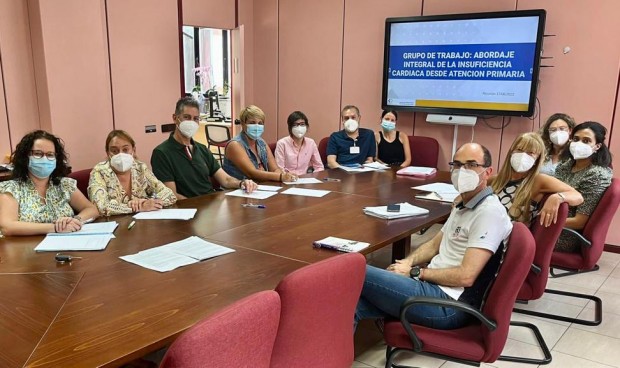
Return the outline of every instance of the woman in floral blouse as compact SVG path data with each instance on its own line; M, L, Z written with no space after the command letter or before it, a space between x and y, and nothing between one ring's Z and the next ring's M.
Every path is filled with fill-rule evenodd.
M91 172L88 190L90 199L97 207L102 215L107 215L125 214L143 211L153 211L174 204L177 200L172 191L156 178L146 164L135 159L135 142L124 130L114 130L107 136L105 148L109 159L96 165Z
M77 189L77 185L74 179L64 177L68 171L66 164L67 158L62 141L55 136L42 130L36 130L23 137L16 147L11 159L14 166L13 173L13 179L0 184L0 231L4 236L21 235L33 235L57 232L72 232L80 230L84 222L93 220L100 215L95 206Z

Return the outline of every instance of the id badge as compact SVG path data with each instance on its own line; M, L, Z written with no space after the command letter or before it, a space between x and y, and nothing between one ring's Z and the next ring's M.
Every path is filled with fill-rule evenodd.
M360 147L358 146L353 146L351 147L350 148L350 154L359 154L360 152Z

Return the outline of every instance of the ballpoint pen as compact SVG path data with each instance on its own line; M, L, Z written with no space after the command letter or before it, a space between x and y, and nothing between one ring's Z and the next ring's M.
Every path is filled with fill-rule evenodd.
M129 224L127 229L130 230L131 230L134 225L135 225L136 221L134 220Z
M64 255L60 253L57 253L55 256L55 260L60 263L70 262L74 259L82 259L82 257L73 256L69 255Z
M254 208L265 209L266 207L265 205L259 204L246 203L241 205L244 207L249 207Z

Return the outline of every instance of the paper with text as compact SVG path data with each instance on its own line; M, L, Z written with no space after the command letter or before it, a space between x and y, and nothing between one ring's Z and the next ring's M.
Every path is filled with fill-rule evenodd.
M143 212L138 213L133 216L134 219L141 220L171 219L186 220L192 219L195 215L198 209L162 209L157 211Z

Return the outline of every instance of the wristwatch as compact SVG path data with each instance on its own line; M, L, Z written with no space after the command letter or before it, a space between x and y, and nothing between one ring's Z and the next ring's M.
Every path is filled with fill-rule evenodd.
M410 273L410 277L413 279L420 281L421 268L419 266L415 266L411 268Z

